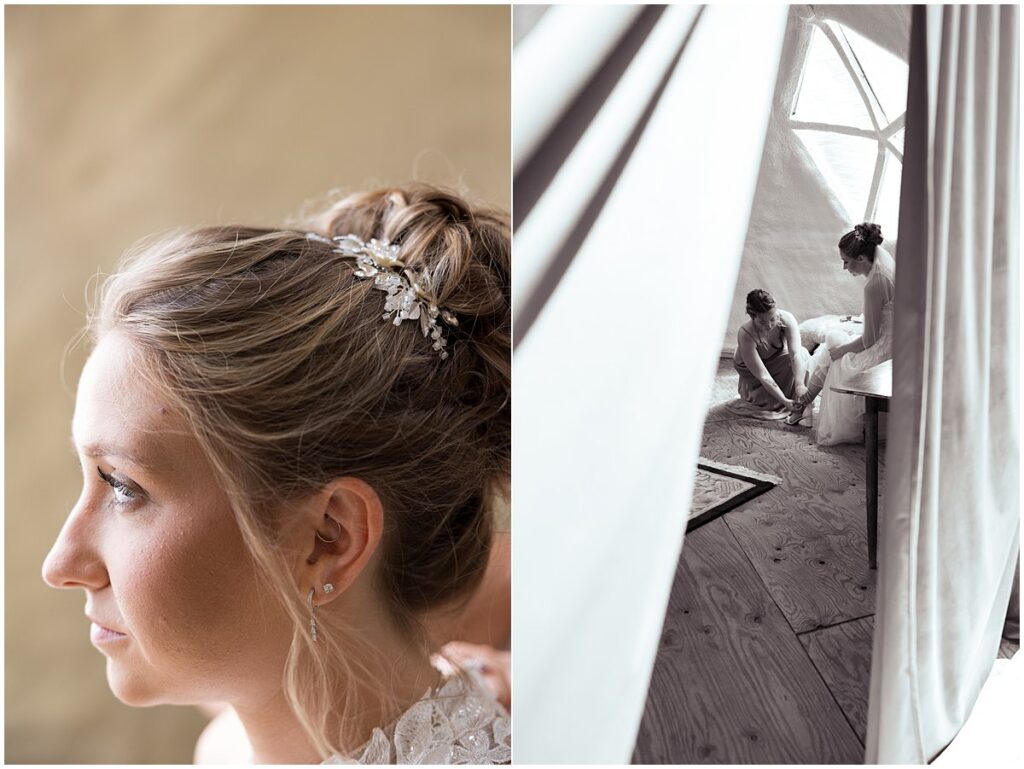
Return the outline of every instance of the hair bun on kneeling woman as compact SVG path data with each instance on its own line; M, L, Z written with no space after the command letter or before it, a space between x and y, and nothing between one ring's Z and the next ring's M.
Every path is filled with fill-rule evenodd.
M764 313L769 312L777 306L773 296L763 289L754 289L747 294L746 301L746 313L751 316Z

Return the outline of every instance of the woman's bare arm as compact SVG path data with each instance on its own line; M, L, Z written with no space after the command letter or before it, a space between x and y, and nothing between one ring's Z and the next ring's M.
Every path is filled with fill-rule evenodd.
M795 316L787 311L780 311L780 315L784 321L786 338L789 350L796 391L798 398L806 389L805 382L807 370L807 358L797 353L802 345L799 327Z
M755 342L750 335L740 331L737 338L739 352L746 366L768 392L777 400L779 404L787 408L792 407L792 401L788 399L781 389L771 376L757 352Z
M880 336L881 330L883 309L885 298L881 285L876 282L869 282L865 285L864 294L864 331L861 337L864 349L873 346Z
M874 345L880 335L883 309L885 296L881 286L874 282L868 282L864 289L864 333L838 348L831 353L833 360L848 353L860 352Z

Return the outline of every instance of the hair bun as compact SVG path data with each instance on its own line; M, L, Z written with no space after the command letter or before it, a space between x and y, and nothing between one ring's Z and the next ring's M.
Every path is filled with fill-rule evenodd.
M406 506L416 522L387 542L383 580L404 614L444 605L475 587L486 566L495 499L507 497L511 466L511 230L507 213L473 203L458 193L426 184L413 183L348 195L311 221L312 230L332 238L352 234L366 242L374 238L398 245L398 257L441 310L453 314L458 324L446 328L448 358L441 362L415 329L405 332L406 343L398 343L398 332L379 321L380 298L370 297L371 310L364 312L372 336L395 335L390 345L375 340L363 346L377 358L364 360L386 384L384 413L391 421L379 427L402 436L403 452L412 457L401 478L380 483L391 495L392 512Z
M877 246L882 244L883 238L881 228L878 224L865 222L857 225L854 228L859 237L867 243Z
M509 401L511 390L511 234L508 216L499 210L474 205L455 192L430 185L413 183L346 196L311 222L317 230L332 237L353 234L364 240L385 239L399 246L399 258L416 273L422 286L431 294L438 307L454 315L459 325L447 330L450 358L438 370L443 379L446 398L461 408L480 411L484 446L478 453L494 453L499 474L509 472ZM410 349L434 368L430 346L418 343Z
M330 236L353 234L364 240L376 238L399 244L401 260L416 270L441 306L460 317L475 318L488 317L501 324L510 312L510 230L507 216L503 212L473 206L455 193L428 185L410 184L399 188L389 188L353 195L343 199L312 222L316 228ZM473 323L465 330L472 332Z
M776 303L772 295L762 289L754 289L747 294L746 301L746 311L748 315L752 315L768 312L775 308Z

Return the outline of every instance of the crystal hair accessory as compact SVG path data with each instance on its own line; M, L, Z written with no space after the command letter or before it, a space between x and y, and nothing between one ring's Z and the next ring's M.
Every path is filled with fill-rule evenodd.
M424 337L431 336L433 349L444 359L448 359L447 341L438 320L450 327L458 326L458 320L452 313L439 308L431 294L422 287L421 278L399 259L400 246L385 240L372 239L367 243L352 234L328 238L315 233L305 233L308 239L331 245L335 252L354 259L356 264L353 274L359 278L373 280L374 288L387 292L382 318L393 322L397 326L405 320L417 321Z

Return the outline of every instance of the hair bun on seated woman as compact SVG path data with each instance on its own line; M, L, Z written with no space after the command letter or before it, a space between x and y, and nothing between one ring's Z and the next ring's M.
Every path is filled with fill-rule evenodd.
M854 229L861 239L872 245L882 245L883 239L881 228L878 224L865 222L861 224L856 225Z
M876 247L883 242L883 238L880 226L869 222L858 224L850 231L844 234L839 241L838 246L843 253L852 258L864 258L873 261Z

